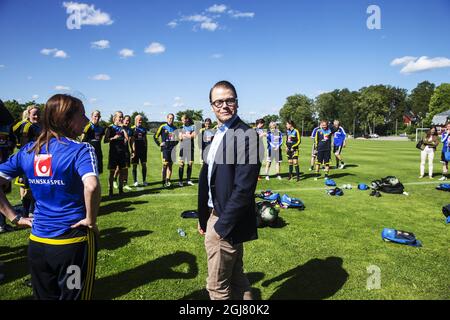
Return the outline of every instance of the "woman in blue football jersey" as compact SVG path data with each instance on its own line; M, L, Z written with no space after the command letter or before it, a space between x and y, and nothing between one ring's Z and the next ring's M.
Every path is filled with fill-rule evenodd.
M88 121L82 102L78 99L68 95L56 94L48 100L44 109L42 132L35 142L30 142L0 166L0 209L13 224L32 227L28 251L28 258L34 297L38 299L70 300L87 299L91 298L95 275L96 255L96 236L97 230L96 221L101 195L94 147L86 143L81 143L75 140L82 132ZM24 218L16 214L2 191L2 187L21 174L26 176L36 201L33 220Z

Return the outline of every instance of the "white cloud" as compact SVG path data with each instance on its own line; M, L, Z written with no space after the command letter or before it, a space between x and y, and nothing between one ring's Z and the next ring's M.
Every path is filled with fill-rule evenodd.
M110 42L107 40L98 40L100 41L91 42L91 48L98 49L105 49L110 47Z
M254 18L255 14L254 12L242 12L230 10L229 13L232 18Z
M216 30L218 27L219 26L218 23L214 22L205 22L201 23L201 29L207 30L212 32Z
M109 75L105 74L98 74L96 75L91 78L92 80L101 81L107 81L111 79L111 77Z
M96 98L90 98L89 101L90 103L94 103L97 102L98 99Z
M0 64L0 69L6 68L4 67L6 66L2 64L1 66Z
M60 58L64 59L68 57L67 53L62 50L59 50L55 52L54 57L56 58Z
M121 58L125 59L131 57L135 56L134 55L134 51L130 49L125 48L119 51L119 56L120 54Z
M417 59L417 57L408 56L404 56L404 57L394 59L391 63L391 66L402 65L402 64L406 64Z
M81 16L80 22L80 26L85 25L92 25L96 26L101 25L110 25L114 22L111 18L109 14L100 10L100 9L96 10L94 5L89 5L84 3L70 2L63 2L63 6L65 7L68 14L72 14L75 12L80 12Z
M226 5L221 4L219 5L215 4L206 10L209 12L214 13L222 13L226 11L227 7Z
M174 101L173 107L177 108L184 107L184 104L181 97L176 97L175 96Z
M145 102L144 101L143 106L149 107L147 106L151 106L153 105L149 102Z
M49 55L54 53L58 51L59 50L55 48L51 49L45 48L40 51L41 53L41 54L45 55Z
M170 22L169 21L168 25L170 28L174 28L178 26L178 22L177 24L176 20L174 20Z
M58 48L47 49L49 48L45 48L41 50L40 53L44 55L53 55L53 57L58 58L63 58L63 59L68 57L67 53L65 51L57 49Z
M165 46L157 42L153 42L145 49L145 53L154 54L160 54L165 52L166 50Z
M211 21L211 18L207 16L203 15L202 15L196 14L198 15L193 15L184 17L183 16L182 21L199 22L197 23L203 22L207 22Z
M40 96L36 94L32 96L33 101L34 100L37 100L39 97Z
M216 53L216 54L211 55L211 58L215 59L219 59L223 57L223 54Z
M440 68L450 67L450 59L443 57L430 58L426 56L424 56L417 58L418 57L405 56L405 57L394 59L391 63L392 66L402 65L404 66L400 71L400 73L407 74L424 71Z
M62 90L70 90L70 87L60 85L56 85L58 86L55 86L55 90L61 91Z

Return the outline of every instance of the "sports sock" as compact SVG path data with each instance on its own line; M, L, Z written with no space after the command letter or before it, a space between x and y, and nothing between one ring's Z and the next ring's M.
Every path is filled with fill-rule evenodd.
M289 165L289 177L291 177L293 172L293 165Z
M167 173L167 168L165 167L163 167L162 172L162 176L163 184L167 182L166 180L167 178L166 179Z
M135 182L136 184L137 180L137 167L133 167L132 171L134 183Z
M179 169L179 181L182 182L183 180L184 167L180 166Z
M31 203L31 199L25 198L22 199L22 203L24 210L24 216L27 217L29 216Z
M147 172L147 168L145 164L143 167L142 165L142 176L144 183L146 180Z
M298 164L296 167L295 165L296 176L298 180L300 176L299 166Z
M191 179L192 169L192 165L188 165L187 172L187 180L190 181Z

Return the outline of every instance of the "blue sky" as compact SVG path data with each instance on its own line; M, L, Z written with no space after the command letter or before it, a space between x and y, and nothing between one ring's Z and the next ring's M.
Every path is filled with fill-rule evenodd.
M72 5L93 5L88 22L79 29L69 30L66 23L69 16L62 1L46 0L0 0L0 96L1 100L18 99L22 102L29 101L34 95L38 102L45 102L53 93L66 92L83 97L88 113L98 107L106 118L115 110L122 110L126 113L141 109L153 120L163 120L166 113L188 108L203 109L206 116L211 116L208 99L209 88L217 81L225 79L233 82L238 90L241 116L248 121L267 114L278 113L288 95L299 93L314 97L322 92L345 87L356 90L363 86L382 83L411 89L424 79L438 84L450 81L450 0L417 1L393 0L385 1L347 0L285 1L263 0L227 1L148 0L99 0L72 2ZM369 5L378 5L381 11L381 30L370 30L365 23L370 15L366 11ZM93 48L91 43L106 39L110 46L103 49ZM154 53L144 52L152 44L156 52L164 46L164 52ZM128 58L119 56L121 49L128 49Z

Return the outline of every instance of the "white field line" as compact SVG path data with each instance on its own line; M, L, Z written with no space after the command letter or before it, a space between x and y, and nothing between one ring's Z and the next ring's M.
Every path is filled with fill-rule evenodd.
M163 193L149 194L145 194L138 196L134 197L136 198L147 197L186 197L190 196L197 195L196 191L195 193L177 193L173 194ZM324 191L331 187L324 186L322 187L307 188L303 188L299 186L298 188L276 189L273 190L279 193L287 192L300 191L300 192L307 191ZM443 182L437 181L432 181L430 182L417 182L403 183L404 186L413 185L430 185L442 183ZM354 190L358 190L356 186L352 185L352 186ZM255 191L258 192L258 189Z

